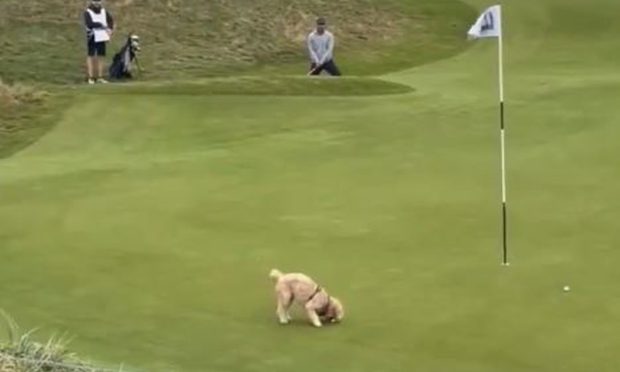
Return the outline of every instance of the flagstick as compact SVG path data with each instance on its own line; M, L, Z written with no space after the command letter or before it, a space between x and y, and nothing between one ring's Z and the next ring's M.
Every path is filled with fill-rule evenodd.
M500 113L500 129L501 151L501 168L502 200L502 266L509 266L507 240L507 212L506 161L505 131L504 88L503 63L503 30L500 30L498 41L499 67L499 91Z

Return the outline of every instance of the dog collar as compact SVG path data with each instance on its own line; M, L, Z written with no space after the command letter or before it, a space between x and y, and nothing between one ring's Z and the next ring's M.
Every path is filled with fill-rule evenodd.
M316 289L315 290L308 299L307 302L311 301L316 295L322 291L322 289L321 287L317 285Z

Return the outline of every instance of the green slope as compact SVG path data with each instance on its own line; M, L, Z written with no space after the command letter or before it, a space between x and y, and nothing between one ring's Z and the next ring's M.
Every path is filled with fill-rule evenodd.
M457 0L421 1L388 0L384 1L358 0L343 0L328 2L317 0L269 0L259 1L237 0L169 0L163 1L120 0L108 2L108 8L117 17L118 31L109 52L117 51L130 31L141 35L144 49L141 61L146 70L145 79L211 76L254 70L258 67L299 74L306 69L305 37L312 28L317 15L327 16L338 39L338 57L345 73L367 75L422 63L452 55L465 47L459 31L465 26L464 20L473 15L473 10ZM81 24L83 2L2 0L0 7L0 76L7 80L66 83L83 81L84 37Z

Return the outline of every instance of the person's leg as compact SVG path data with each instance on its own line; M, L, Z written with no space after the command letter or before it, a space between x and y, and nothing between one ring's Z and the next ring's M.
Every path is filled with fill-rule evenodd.
M96 53L94 42L92 39L88 39L87 42L87 56L86 61L87 73L88 83L90 84L94 83L95 79L94 74L95 69L94 68L94 57Z
M97 57L98 73L98 79L96 80L100 81L103 78L104 74L104 58L100 56Z
M90 83L93 79L94 81L94 74L93 57L88 56L86 59L87 70L88 80Z
M97 56L93 57L92 56L93 66L93 75L96 82L99 78L99 57Z
M337 66L332 59L323 65L323 67L330 75L335 76L341 76L341 73Z
M97 81L101 83L107 83L107 80L104 79L105 58L106 54L106 43L102 42L101 43L97 43L97 47L98 73L98 77Z

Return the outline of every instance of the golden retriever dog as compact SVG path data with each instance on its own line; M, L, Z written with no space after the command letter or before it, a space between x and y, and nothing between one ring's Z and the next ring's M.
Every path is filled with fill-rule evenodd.
M315 327L322 327L323 323L330 323L341 322L344 317L344 309L340 301L336 298L329 295L325 289L318 285L315 281L305 274L299 273L283 273L276 269L272 269L269 276L275 283L275 289L277 300L277 308L276 313L281 324L288 324L291 319L289 312L291 305L295 302L304 307L309 319Z

